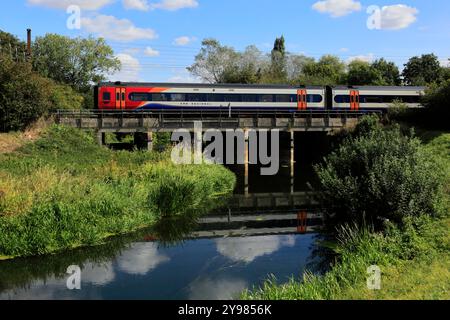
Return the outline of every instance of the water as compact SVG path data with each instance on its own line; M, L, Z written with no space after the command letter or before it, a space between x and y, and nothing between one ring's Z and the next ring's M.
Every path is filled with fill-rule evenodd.
M320 148L323 137L314 134L300 137L302 147L297 150L294 186L290 174L290 168L285 163L276 177L260 177L256 166L250 168L249 189L245 190L243 174L243 167L230 167L238 175L238 185L234 196L221 208L199 219L186 217L176 220L164 221L151 229L113 239L103 246L75 250L45 257L19 259L0 262L0 299L228 299L237 298L243 290L259 286L272 274L280 282L287 282L291 277L299 278L305 269L315 272L322 272L323 259L317 242L320 238L317 232L321 224L321 214L314 208L315 204L307 187L308 183L315 184L311 165L325 153L326 148ZM70 265L78 265L81 269L81 290L68 290L66 285L69 275L65 272Z

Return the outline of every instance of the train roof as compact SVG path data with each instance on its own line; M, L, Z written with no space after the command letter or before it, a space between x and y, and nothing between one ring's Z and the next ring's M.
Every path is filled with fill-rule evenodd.
M100 82L97 86L113 86L136 87L159 87L182 88L186 87L191 88L238 88L243 89L247 88L258 89L292 89L294 90L302 88L311 89L323 89L323 86L296 86L277 84L218 84L196 83L157 83L135 82Z
M405 91L405 90L418 91L422 91L426 89L426 87L418 86L335 86L332 88L336 89L345 90L351 89L362 90L379 90L381 89L385 91L396 91L400 90Z

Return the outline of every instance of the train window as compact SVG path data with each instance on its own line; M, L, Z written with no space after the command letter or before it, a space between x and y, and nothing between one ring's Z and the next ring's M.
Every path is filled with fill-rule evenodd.
M334 99L336 103L350 103L350 96L348 95L336 95Z
M151 94L143 93L131 93L129 96L129 100L134 101L151 101L152 99L152 98Z
M245 102L258 102L258 95L254 94L243 94L242 97L242 101Z
M159 102L169 101L170 99L170 95L158 93L155 93L151 95L152 97L152 101L161 101Z
M111 93L107 92L104 92L103 95L103 100L106 101L110 101L111 99Z
M186 94L185 97L185 101L194 102L206 102L207 100L207 95L205 94L195 93L191 93L193 94Z
M173 93L169 95L171 96L170 97L169 101L178 102L186 101L186 94L180 93Z
M324 100L323 99L322 95L318 95L310 94L311 95L307 95L307 102L310 103L320 103Z
M289 103L294 101L291 101L291 95L283 95L277 94L279 95L275 95L275 101L279 103Z
M382 96L360 96L360 99L361 103L382 103L384 100Z
M242 102L242 95L238 94L226 94L224 95L225 97L225 101L228 102Z
M120 101L120 93L116 93L116 101Z
M259 102L273 102L274 100L274 96L272 95L260 95L259 98Z
M207 96L207 100L211 102L225 102L225 98L223 94L208 94Z

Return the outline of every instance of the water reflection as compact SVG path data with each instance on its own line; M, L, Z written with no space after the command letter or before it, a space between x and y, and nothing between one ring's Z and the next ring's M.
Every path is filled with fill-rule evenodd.
M295 179L292 179L289 164L282 160L284 165L276 177L261 177L255 174L257 167L250 168L250 187L244 191L241 168L233 168L238 177L238 185L234 196L225 203L220 210L212 210L206 215L196 210L183 215L163 219L152 228L132 234L111 239L101 246L70 251L55 255L0 262L0 299L227 299L236 297L244 289L260 285L272 273L281 283L293 277L301 277L304 270L321 271L327 265L322 258L327 251L317 246L318 234L323 219L309 185L314 184L311 166L324 152L306 152L300 147L296 156ZM69 265L79 265L82 270L82 291L69 291L66 286L67 277L66 270ZM301 138L311 147L319 145L312 134Z
M284 282L293 275L299 276L305 267L316 259L309 255L316 239L314 222L320 221L320 214L304 213L289 202L280 201L278 206L266 211L257 206L253 208L240 204L238 198L234 198L222 209L200 218L194 213L162 220L154 228L138 232L132 235L112 239L102 246L75 250L56 255L0 262L0 299L227 299L235 297L244 289L261 284L268 274L274 274ZM66 267L76 264L82 269L82 291L69 291L66 287ZM270 197L291 197L286 195L277 194Z

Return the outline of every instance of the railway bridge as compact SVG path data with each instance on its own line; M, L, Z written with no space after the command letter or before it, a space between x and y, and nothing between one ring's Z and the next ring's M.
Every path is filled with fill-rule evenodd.
M245 111L233 110L205 111L181 110L133 111L82 110L80 111L58 111L55 115L56 123L96 132L98 141L102 145L106 144L106 133L123 133L134 134L136 144L142 149L153 150L153 133L164 132L172 132L181 128L190 131L194 131L196 122L201 122L203 130L214 129L223 131L230 130L242 129L246 138L244 162L245 172L245 194L248 195L249 185L248 181L249 171L249 146L248 131L253 130L278 130L290 136L290 154L291 182L293 186L295 160L294 156L295 140L295 132L331 132L353 127L357 124L360 118L369 113L356 111L299 111L295 112L283 111L269 111L257 110Z
M147 148L152 150L152 134L156 132L171 132L181 128L193 131L195 122L201 122L204 130L212 129L225 130L231 129L254 130L262 129L271 130L275 129L286 132L305 132L312 131L327 132L344 129L356 125L361 117L368 114L367 112L347 111L299 111L295 112L285 111L268 111L260 110L244 111L234 110L204 111L182 110L132 111L120 110L122 111L92 110L68 111L60 110L55 115L57 123L81 129L97 131L98 143L104 144L105 138L105 133L118 133L143 134L147 135Z

